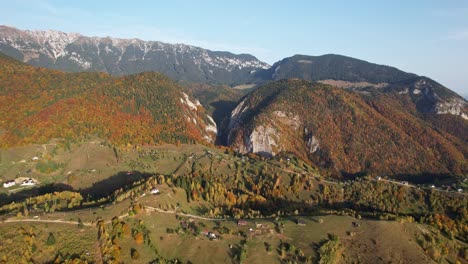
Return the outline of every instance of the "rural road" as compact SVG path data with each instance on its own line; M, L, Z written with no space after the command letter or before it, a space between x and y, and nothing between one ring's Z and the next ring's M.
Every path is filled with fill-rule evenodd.
M182 216L190 217L194 218L199 219L210 221L218 221L231 220L233 219L221 218L211 218L205 217L189 214L183 213L179 213L173 210L165 210L153 207L148 206L144 206L144 210L145 209L149 211L154 211L162 213L170 214L174 214Z
M60 219L52 220L28 218L22 219L7 219L3 221L0 221L0 224L11 223L31 222L40 223L56 223L63 224L78 225L79 223L78 221L64 220ZM211 218L194 215L191 214L179 213L173 210L165 210L148 206L144 206L144 210L150 211L169 214L173 214L183 216L210 221L217 221L230 220L223 218L220 219L216 218ZM82 222L84 226L95 227L95 224L87 222ZM119 220L120 219L127 217L129 213L125 213L125 214L118 216ZM112 220L108 220L103 223L108 224L112 222Z
M7 220L0 222L1 223L7 223L26 222L30 222L49 223L53 223L70 224L77 225L80 223L77 221L70 221L58 219L56 220L52 220L34 219L7 219ZM95 225L90 223L82 222L84 226L89 226L94 227Z

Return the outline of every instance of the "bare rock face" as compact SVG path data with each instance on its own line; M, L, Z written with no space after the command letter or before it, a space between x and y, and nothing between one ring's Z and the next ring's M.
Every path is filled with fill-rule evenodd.
M307 142L307 146L309 149L309 153L315 153L320 147L320 146L319 142L317 138L313 136L311 136Z
M463 119L468 120L468 116L464 111L468 106L468 105L465 100L455 98L447 102L439 102L435 104L433 111L438 114L450 114L454 115L461 116Z
M232 112L230 118L230 120L228 126L228 130L230 131L235 128L239 126L241 123L241 119L244 114L248 109L247 105L245 105L246 103L246 99L245 99L241 101ZM228 140L229 142L229 137Z
M425 78L422 78L416 82L410 87L405 88L411 91L411 96L416 99L418 104L421 111L426 112L431 112L437 114L448 114L460 116L464 119L468 119L468 115L465 113L468 107L468 103L464 99L453 93L453 95L451 91L449 92L440 85L433 81ZM444 96L441 95L444 93L449 93Z
M287 139L288 137L282 134L283 128L291 129L294 131L300 131L300 127L302 127L302 123L299 116L279 110L273 112L273 116L268 123L255 126L252 130L243 129L242 124L243 118L245 114L249 109L244 99L233 111L231 116L231 120L229 128L230 133L228 139L228 144L233 145L241 153L254 153L259 154L265 157L271 157L276 155L285 148L281 139ZM243 133L238 133L241 129Z
M249 136L244 138L244 146L241 147L241 152L246 153L256 153L268 157L274 156L276 153L275 147L278 147L277 141L279 136L278 132L274 128L270 126L257 126L252 132Z
M217 127L212 117L207 114L205 119L198 110L203 110L203 107L198 100L192 99L183 91L179 99L181 104L185 106L185 114L188 122L192 122L196 125L201 127L203 130L202 135L204 140L209 143L214 143L216 139L217 133Z
M276 155L274 148L278 146L277 139L279 135L276 129L269 125L264 126L262 125L256 127L251 131L247 132L242 126L242 119L249 108L246 104L246 100L242 100L239 104L232 112L230 121L228 127L229 132L228 137L228 144L235 144L239 152L244 154L247 153L256 153L270 157ZM234 131L244 130L243 137L239 139L239 133L238 135Z

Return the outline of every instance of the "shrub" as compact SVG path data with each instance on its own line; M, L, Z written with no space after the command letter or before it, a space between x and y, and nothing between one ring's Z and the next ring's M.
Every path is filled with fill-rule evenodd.
M133 247L131 250L131 258L134 260L138 260L140 256L139 252L135 249Z
M53 233L49 233L49 235L46 242L46 245L51 246L55 244L56 242L55 235L54 237Z
M142 244L144 241L144 237L142 233L139 232L135 234L134 237L136 243L138 244Z

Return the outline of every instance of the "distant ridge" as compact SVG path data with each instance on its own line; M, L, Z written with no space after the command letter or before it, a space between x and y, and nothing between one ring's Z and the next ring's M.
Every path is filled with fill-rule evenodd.
M194 82L227 84L231 85L244 83L251 79L254 72L261 69L268 69L269 65L248 54L235 55L229 52L217 51L212 51L193 46L181 44L169 44L157 41L144 41L137 39L123 39L107 37L88 37L75 33L66 33L52 30L40 31L21 30L6 26L0 26L0 52L32 65L72 72L91 71L105 72L115 75L125 75L150 71L156 71L164 74L176 80Z

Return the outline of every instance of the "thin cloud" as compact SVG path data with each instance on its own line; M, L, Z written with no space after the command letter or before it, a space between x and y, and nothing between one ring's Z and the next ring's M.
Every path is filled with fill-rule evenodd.
M430 14L436 17L443 18L466 18L468 15L468 7L460 7L456 8L444 8L434 9L430 10Z
M448 38L448 39L455 40L468 40L468 30L462 30L464 31L459 31L449 35Z
M32 3L38 8L52 16L56 17L65 18L72 16L84 18L88 17L92 17L92 16L91 12L81 8L71 7L66 7L55 5L50 2L46 0L36 0L32 2Z

